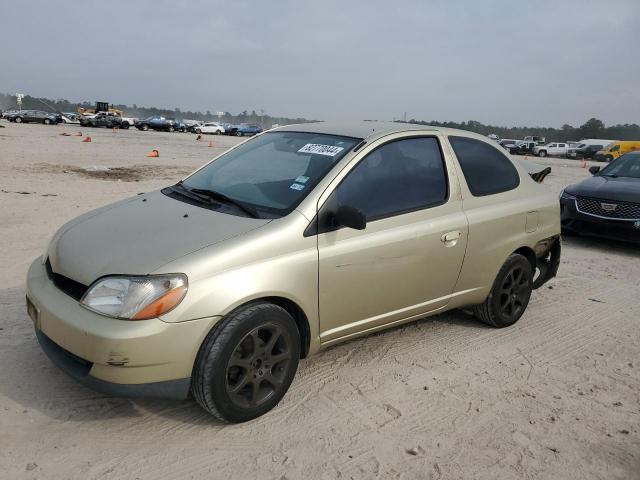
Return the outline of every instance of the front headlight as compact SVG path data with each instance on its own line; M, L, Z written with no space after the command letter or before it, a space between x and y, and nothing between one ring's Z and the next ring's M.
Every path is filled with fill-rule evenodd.
M81 305L97 313L119 319L142 320L157 317L172 310L182 301L187 291L187 277L182 274L174 274L170 275L128 276L110 276L97 280L88 290L80 301Z
M568 193L563 189L560 194L560 198L566 200L573 201L577 200L575 196Z

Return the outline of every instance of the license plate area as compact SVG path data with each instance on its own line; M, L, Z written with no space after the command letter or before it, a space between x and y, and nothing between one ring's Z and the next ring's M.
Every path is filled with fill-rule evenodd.
M26 298L27 313L33 322L37 329L39 325L40 313L40 311L39 310L31 300L27 297Z

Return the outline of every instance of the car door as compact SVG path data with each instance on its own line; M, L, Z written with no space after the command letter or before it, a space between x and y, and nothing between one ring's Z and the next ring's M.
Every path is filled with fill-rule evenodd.
M416 136L409 138L398 136L381 145L363 152L365 156L331 187L321 199L318 217L319 303L321 342L327 343L375 329L441 308L447 304L457 281L464 255L467 238L467 221L462 209L458 183L452 168L447 167L438 138L434 136ZM367 223L363 230L331 227L327 220L341 206L357 208L366 215Z

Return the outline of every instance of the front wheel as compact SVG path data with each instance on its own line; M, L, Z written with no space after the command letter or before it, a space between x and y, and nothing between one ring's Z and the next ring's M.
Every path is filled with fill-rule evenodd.
M149 126L145 124L141 127L142 131L147 131L149 130Z
M546 157L547 156L547 152L543 150L538 153L538 156L542 157Z
M51 124L51 120L47 118L43 120L43 122L45 125L49 125Z
M529 302L533 287L533 271L528 259L519 254L511 254L498 273L488 297L483 303L474 307L473 312L476 317L488 325L499 328L510 326L517 322L524 312Z
M175 127L173 126L169 126L168 129L169 132L173 132L175 131Z
M239 131L236 131L236 136L241 137L243 136L243 132Z
M609 162L613 161L613 157L610 155L606 155L605 157L605 161L608 162Z
M300 337L294 320L282 307L266 302L258 302L241 307L230 314L208 335L200 349L192 375L192 394L202 408L220 420L234 423L248 421L266 413L278 404L288 389L296 373L300 352Z
M16 117L14 120L15 123L22 123L23 121L21 117Z

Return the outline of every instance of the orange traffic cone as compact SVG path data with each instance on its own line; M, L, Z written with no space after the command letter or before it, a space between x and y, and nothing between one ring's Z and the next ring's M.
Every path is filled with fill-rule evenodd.
M210 140L208 144L208 147L213 147L213 141Z
M149 157L153 157L151 158L159 157L159 151L154 149L145 156Z
M84 143L88 143L92 142L92 140L90 136L86 136L82 141Z
M72 135L75 136L81 136L83 135L81 131L78 132Z

